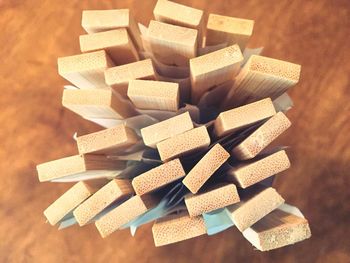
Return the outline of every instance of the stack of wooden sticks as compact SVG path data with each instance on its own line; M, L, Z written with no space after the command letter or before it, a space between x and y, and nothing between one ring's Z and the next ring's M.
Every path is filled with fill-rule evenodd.
M84 225L94 223L103 238L120 229L130 228L133 234L140 225L154 221L152 229L155 245L160 246L184 240L205 234L214 234L234 226L258 249L263 251L278 248L309 238L311 234L308 222L297 208L287 204L281 196L272 186L274 176L290 167L290 162L284 147L268 148L270 144L291 125L285 113L291 106L291 100L285 92L299 81L300 65L259 55L261 49L248 49L246 45L253 31L254 21L212 14L206 17L203 11L165 0L158 0L153 12L156 20L151 20L148 27L138 24L128 9L110 10L90 10L82 12L82 26L88 34L80 36L80 47L83 54L59 58L58 65L59 74L73 85L65 86L62 101L63 106L84 118L103 126L103 130L89 134L75 136L79 154L37 165L40 182L62 182L75 184L45 210L44 214L50 224L63 228L75 224Z

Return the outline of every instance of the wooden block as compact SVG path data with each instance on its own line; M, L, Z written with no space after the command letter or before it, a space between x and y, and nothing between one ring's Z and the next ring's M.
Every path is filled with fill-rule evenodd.
M148 30L148 34L150 45L152 52L156 59L165 64L170 65L184 66L188 66L189 62L189 59L195 57L197 54L197 39L198 31L194 29L173 25L151 20L149 26Z
M96 185L90 184L86 182L78 182L55 201L43 212L45 216L51 225L54 225L58 223L65 217L69 215L76 207L90 196L97 190Z
M136 177L132 181L132 185L137 195L143 195L151 192L164 186L181 178L185 176L186 174L183 168L179 159L174 160L170 161L152 169Z
M190 216L192 217L196 216L224 207L231 205L240 201L240 198L238 194L236 186L233 184L225 184L223 185L215 186L215 188L196 195L190 194L185 197L185 203Z
M245 163L234 168L228 172L228 178L231 182L232 179L236 184L242 188L246 188L271 176L279 173L289 168L290 166L290 162L286 153L283 149L279 151L274 153L259 160L248 163Z
M105 185L95 193L89 198L78 206L73 212L75 218L79 224L81 226L85 225L90 222L99 214L106 208L113 203L119 202L130 196L134 193L132 186L129 180L114 179Z
M266 251L282 247L296 243L311 237L311 233L308 222L305 218L299 217L292 214L287 213L278 209L270 213L256 223L250 228L246 229L243 233L244 237L253 245L260 251Z
M153 226L152 231L155 244L156 247L178 242L206 234L206 228L204 220L201 216L194 217L190 217L187 212L182 212L182 213L170 215L157 220Z
M189 111L163 121L141 129L141 134L145 145L150 147L155 148L158 143L172 137L193 129L193 123L190 116Z
M243 56L240 50L238 45L234 45L209 53L205 55L190 59L190 69L192 92L192 102L197 103L202 95L211 88L217 85L221 84L225 82L233 79L240 69L240 64L243 60Z
M125 126L125 124L121 124L111 128L85 135L77 137L77 143L78 149L80 154L94 153L95 154L110 154L121 153L130 147L134 145L139 142L139 138L135 132L130 128Z
M178 83L148 80L130 80L129 83L127 95L134 104L136 108L143 109L163 110L168 111L177 111L179 108L179 102L180 96Z
M58 70L60 75L74 85L81 89L94 89L98 88L103 89L109 89L108 85L105 83L104 76L104 70L115 65L104 50L100 50L95 52L64 57L58 58Z
M84 10L82 14L82 26L87 33L95 33L120 28L126 28L137 49L143 50L142 40L140 36L141 34L138 27L136 22L128 9L116 9L112 10Z
M271 212L279 206L284 203L284 199L280 196L274 188L270 187L258 192L253 195L243 199L240 203L232 205L229 209L231 213L231 217L235 225L241 232L254 224L269 213Z
M113 61L115 65L121 65L137 61L140 59L137 51L132 41L129 37L127 30L124 28L120 28L118 29L85 35L81 35L79 39L80 43L80 48L82 53L101 50L105 50L109 56Z
M219 144L214 145L205 155L192 169L182 181L185 186L195 195L198 191L204 184L214 173L231 155Z
M187 131L181 134L177 135L158 143L157 147L160 157L162 161L167 161L178 157L187 155L195 151L207 148L210 143L210 138L207 130L205 126L202 126L197 128Z
M239 18L225 16L214 14L209 14L206 33L206 46L217 45L223 43L227 43L228 45L237 44L243 52L248 41L252 34L254 25L254 20L243 19Z
M76 155L67 157L44 163L37 165L37 170L40 183L41 182L49 181L64 182L85 180L99 178L108 178L112 177L115 172L125 168L125 162L112 160L102 155Z
M271 98L267 98L259 101L226 111L219 114L214 123L214 127L215 133L218 137L222 137L239 130L247 127L260 121L268 118L277 113L272 102Z
M132 197L103 216L95 222L95 224L103 239L127 223L146 212L157 204L156 200L150 196L145 195L141 197L136 195Z
M156 73L151 59L147 59L145 60L139 61L115 67L110 68L105 71L105 80L108 85L115 91L124 96L127 96L127 91L128 85L130 80L138 79L149 80L156 80Z
M258 154L273 141L281 134L290 127L291 123L287 117L281 112L279 112L272 117L262 125L232 150L233 155L240 160L245 160L253 158Z
M72 90L66 89L63 91L62 104L63 106L76 113L84 118L92 118L115 119L121 119L131 117L137 115L137 113L133 107L124 100L117 94L114 93L110 90Z

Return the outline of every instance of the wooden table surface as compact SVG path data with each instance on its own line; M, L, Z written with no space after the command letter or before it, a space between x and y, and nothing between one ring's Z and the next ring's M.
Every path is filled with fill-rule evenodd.
M0 160L1 175L0 192L0 262L220 262L350 262L350 173L350 123L349 119L350 109L350 2L346 0L292 1L285 0L179 1L210 12L256 20L254 35L251 40L250 47L265 46L264 55L297 63L302 65L302 74L300 83L290 91L296 105L288 114L294 125L279 140L280 144L290 145L289 153L292 163L292 168L278 177L275 186L287 202L298 206L309 220L313 236L308 240L292 246L265 253L255 251L235 228L211 237L205 236L160 248L154 248L150 225L143 226L132 239L128 230L118 232L105 239L101 239L93 224L82 228L76 227L60 231L46 224L42 212L49 204L68 188L68 184L39 183L35 169L36 164L77 153L72 136L75 131L84 133L96 131L98 127L83 120L61 106L62 87L66 82L57 74L56 57L79 53L78 36L84 33L80 26L82 9L131 8L140 23L148 23L156 1L96 1L10 0L1 0L0 5L0 23L2 27L0 37L0 80L1 85L0 108L1 134Z

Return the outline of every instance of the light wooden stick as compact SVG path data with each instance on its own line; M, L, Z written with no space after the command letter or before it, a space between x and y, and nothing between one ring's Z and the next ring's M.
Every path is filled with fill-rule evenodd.
M179 109L180 95L179 90L179 86L177 83L157 81L147 80L130 80L129 83L127 95L135 106L136 108L143 109L163 110L168 111L176 111Z
M236 186L233 184L226 184L222 185L216 186L214 188L199 194L194 195L190 194L185 197L185 203L190 216L192 217L196 216L213 211L217 209L231 205L240 201L240 198L238 194Z
M238 45L233 45L216 51L197 57L190 60L191 83L192 87L192 102L197 103L202 95L211 88L217 85L221 84L234 78L238 72L240 68L240 64L243 59L243 56L240 50Z
M139 60L139 56L137 51L131 39L129 38L127 30L124 28L120 28L118 29L96 33L93 34L81 35L79 39L80 43L80 48L83 53L101 50L105 50L109 56L113 61L115 65L122 65L128 63L134 62Z
M192 169L182 181L185 186L195 195L198 191L204 184L214 173L231 155L219 144L217 144L209 150L205 155Z
M189 63L188 59L195 57L197 53L197 39L198 31L194 29L173 25L151 20L148 30L148 35L150 43L151 48L154 56L160 61L165 64L170 65L187 66Z
M234 44L238 44L240 48L243 52L248 41L252 34L254 25L254 20L243 19L239 18L225 16L214 14L209 14L207 26L206 37L206 46L217 45L222 43L226 43L230 45Z
M87 33L94 33L99 32L106 31L119 28L126 28L137 49L143 50L142 42L139 29L136 23L129 10L130 9L115 9L113 10L84 10L82 14L82 26Z
M233 155L240 160L245 160L253 158L261 152L266 147L280 135L286 130L290 127L291 123L287 117L281 112L279 112L272 117L250 135L232 150Z
M114 179L108 183L100 189L89 198L77 207L73 212L75 218L79 224L81 226L85 225L90 222L100 213L106 208L113 203L119 202L126 198L134 193L133 189L129 180Z
M157 148L162 161L167 161L177 157L184 156L196 151L207 148L210 143L210 138L207 130L205 126L202 126L197 128L190 130L178 135L172 137L161 142L157 144Z

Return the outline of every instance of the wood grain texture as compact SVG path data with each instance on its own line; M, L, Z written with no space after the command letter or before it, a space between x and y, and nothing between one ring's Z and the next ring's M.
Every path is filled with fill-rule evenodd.
M289 92L296 105L287 115L294 124L277 141L292 146L289 152L292 167L276 180L275 187L288 203L298 206L309 220L313 238L292 246L265 253L257 251L233 228L214 236L204 236L155 249L150 224L139 229L133 239L128 230L123 230L102 241L93 224L83 228L73 227L60 232L46 223L42 213L48 204L65 192L72 185L62 184L38 183L35 165L64 156L76 154L76 147L71 135L76 131L87 133L98 131L99 127L78 117L61 106L62 85L68 83L57 74L57 58L79 53L78 36L85 33L81 26L81 10L86 9L130 8L138 21L147 24L157 1L101 1L97 0L85 1L72 0L64 2L55 0L5 0L0 3L2 31L0 53L3 61L0 65L0 80L4 89L0 98L1 144L0 153L1 182L0 209L0 262L140 262L140 258L145 262L227 262L228 257L232 262L291 262L346 262L350 260L350 222L349 161L350 155L349 120L350 51L346 43L350 42L350 8L348 0L291 1L285 0L260 1L256 0L197 1L181 0L177 1L213 13L256 20L254 33L249 43L250 47L265 46L264 55L293 62L302 65L301 81Z

